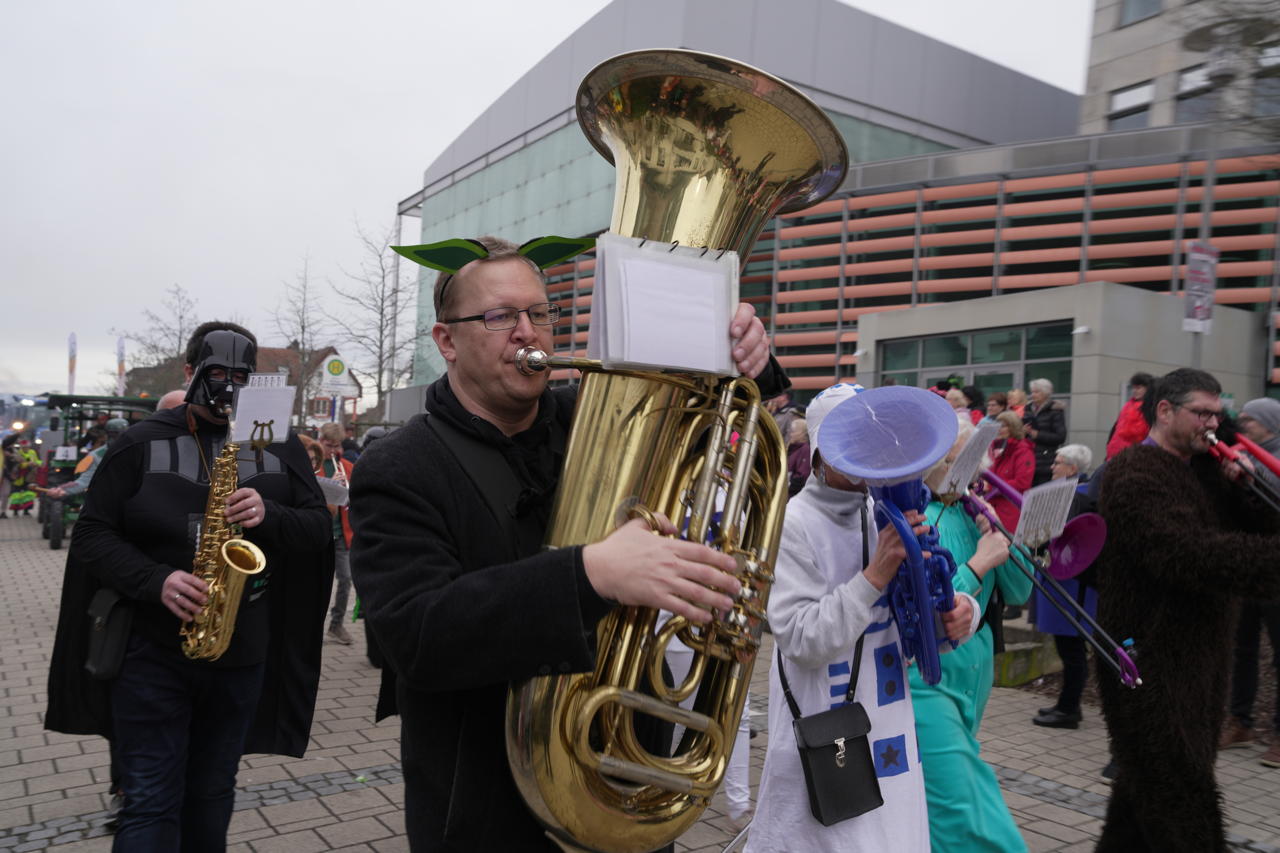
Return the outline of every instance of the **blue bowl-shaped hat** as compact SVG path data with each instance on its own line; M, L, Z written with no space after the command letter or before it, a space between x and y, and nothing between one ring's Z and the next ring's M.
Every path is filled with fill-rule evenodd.
M822 422L817 438L818 448L823 459L842 474L874 486L889 485L919 477L950 450L958 435L958 421L954 409L941 397L927 390L905 386L888 386L867 390L837 405Z

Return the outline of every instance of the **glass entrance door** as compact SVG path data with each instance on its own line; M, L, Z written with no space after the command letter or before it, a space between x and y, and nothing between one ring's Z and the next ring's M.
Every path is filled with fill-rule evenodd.
M985 365L980 368L974 368L972 373L971 382L983 392L984 396L989 396L996 392L1007 392L1011 389L1023 387L1022 382L1022 366L1015 364Z

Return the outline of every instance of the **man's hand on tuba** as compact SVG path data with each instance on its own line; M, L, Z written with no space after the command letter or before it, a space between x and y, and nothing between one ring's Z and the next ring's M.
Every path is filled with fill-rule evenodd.
M755 379L768 363L770 348L762 323L756 315L754 306L748 303L739 303L736 313L731 323L730 332L733 343L733 356L736 365L743 375Z
M728 611L741 585L735 575L736 563L732 557L701 544L667 537L678 533L670 521L655 513L663 535L655 535L643 519L635 519L621 526L605 539L583 548L583 560L588 579L600 596L620 604L664 609L698 623L709 621L713 610Z

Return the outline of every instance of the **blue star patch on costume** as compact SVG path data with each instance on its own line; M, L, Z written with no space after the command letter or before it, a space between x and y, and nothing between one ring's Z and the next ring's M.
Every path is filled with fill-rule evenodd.
M880 707L905 699L906 693L901 655L896 641L877 648L874 652L877 682L877 702Z
M875 741L872 746L872 753L877 777L884 778L898 775L908 772L909 768L905 742L905 735L898 735L894 737Z

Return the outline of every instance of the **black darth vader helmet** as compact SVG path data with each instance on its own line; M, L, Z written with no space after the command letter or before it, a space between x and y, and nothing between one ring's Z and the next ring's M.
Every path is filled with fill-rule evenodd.
M188 403L208 407L214 414L224 417L228 415L233 401L235 389L244 385L244 376L254 371L256 364L256 344L243 334L228 330L215 330L206 334L201 343L198 357L193 365L194 372L185 398ZM212 374L220 368L220 375L216 377Z

